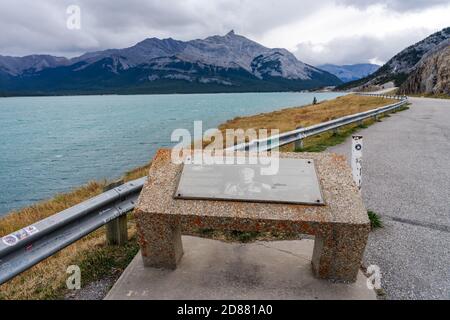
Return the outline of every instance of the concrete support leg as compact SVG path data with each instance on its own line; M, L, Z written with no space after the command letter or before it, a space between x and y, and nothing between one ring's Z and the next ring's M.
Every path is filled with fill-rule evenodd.
M327 230L324 230L316 235L312 260L312 266L315 277L345 282L355 282L359 271L370 228L368 225L354 226L339 226L335 225Z
M146 267L150 267L170 269L176 269L177 265L183 254L181 235L181 228L179 223L176 218L165 215L152 214L146 213L141 213L137 215L138 227L138 236L144 264Z

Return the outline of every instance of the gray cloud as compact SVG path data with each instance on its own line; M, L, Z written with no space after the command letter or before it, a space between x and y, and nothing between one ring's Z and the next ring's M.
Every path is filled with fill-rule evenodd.
M318 9L320 5L308 3L305 4L290 0L217 0L213 1L197 0L163 0L144 1L138 0L118 1L114 2L109 0L78 0L86 18L86 32L92 33L104 43L117 45L117 41L109 36L112 30L120 34L122 38L134 39L128 42L137 42L148 36L171 37L185 40L204 37L214 34L224 34L232 29L250 37L260 35L275 27L294 21L305 16L310 10ZM123 46L123 39L119 39Z
M403 33L396 33L380 38L366 36L354 37L346 37L336 38L329 42L325 43L316 43L306 42L298 44L294 53L300 60L313 65L318 65L328 63L341 65L342 64L367 63L372 59L377 60L384 63L397 53L416 42L421 40L430 34L430 30L422 29L411 29Z
M450 2L447 0L374 0L337 0L337 3L362 9L366 8L369 6L377 4L385 5L389 9L402 12L407 11L413 11L440 5L446 5Z
M148 37L172 37L184 40L204 37L215 34L224 34L232 29L249 37L257 37L274 28L303 18L315 10L319 10L323 4L288 0L217 0L213 1L199 0L77 0L1 0L0 8L0 54L55 53L63 55L75 55L86 51L103 49L113 47L123 47L132 45ZM72 4L80 5L82 26L81 30L74 31L66 28L66 7Z
M206 37L215 34L224 34L232 29L252 39L261 39L271 31L307 19L316 13L336 2L343 6L355 6L362 10L373 1L330 0L321 1L277 0L109 0L1 0L0 8L0 54L21 55L36 53L46 53L67 56L74 56L89 51L130 46L148 37L171 37L183 40ZM381 40L370 38L351 38L337 39L325 44L326 51L318 54L313 52L310 43L299 43L297 54L300 58L313 63L318 62L359 61L376 57L385 60L399 49L427 34L423 31L419 34L414 32ZM67 30L66 25L66 7L72 4L80 5L81 11L81 30ZM423 1L394 1L387 5L399 10L404 7L418 8L427 4L432 5L448 2L435 0ZM292 44L300 40L301 35L294 32L288 36L293 38ZM387 0L379 0L375 3L387 3ZM333 35L333 30L328 31Z

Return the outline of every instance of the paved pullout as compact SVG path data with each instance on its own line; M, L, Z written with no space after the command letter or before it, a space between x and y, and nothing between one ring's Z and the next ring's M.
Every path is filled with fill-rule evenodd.
M176 270L168 270L153 268L144 268L141 254L139 252L104 299L113 300L180 299L296 299L376 299L375 292L367 287L367 279L360 271L356 282L350 284L333 282L315 278L311 266L311 258L314 244L313 240L307 239L287 241L261 242L245 244L233 243L225 243L220 241L187 236L183 236L184 255Z
M385 227L371 233L365 256L365 265L375 264L379 266L383 275L382 285L390 299L450 299L450 100L419 98L410 98L411 105L409 110L398 113L360 132L364 136L362 193L367 207L381 215ZM343 154L350 158L350 138L346 143L327 150Z

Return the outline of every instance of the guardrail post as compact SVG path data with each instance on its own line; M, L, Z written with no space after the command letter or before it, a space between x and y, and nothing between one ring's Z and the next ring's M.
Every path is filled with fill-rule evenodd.
M353 178L359 190L360 188L361 190L362 174L362 143L363 137L361 136L352 136L352 143L351 164Z
M125 214L113 220L106 224L106 241L108 245L123 245L127 242L128 238L127 220L127 216ZM112 183L105 186L103 190L104 192L112 189L124 183L122 179Z
M304 148L303 139L299 139L294 142L294 151L300 150ZM295 129L301 129L302 127L303 126L299 126Z

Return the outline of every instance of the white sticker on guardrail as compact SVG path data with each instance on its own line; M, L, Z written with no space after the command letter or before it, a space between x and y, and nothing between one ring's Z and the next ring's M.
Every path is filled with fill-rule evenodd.
M16 245L18 242L38 232L40 231L35 227L35 226L31 225L17 231L8 235L3 237L2 241L5 245L10 246Z
M2 240L3 243L8 246L12 246L16 244L19 240L18 238L11 234L3 237Z

